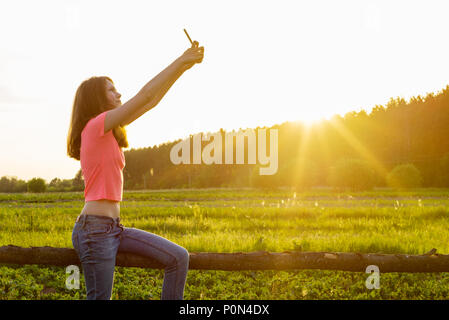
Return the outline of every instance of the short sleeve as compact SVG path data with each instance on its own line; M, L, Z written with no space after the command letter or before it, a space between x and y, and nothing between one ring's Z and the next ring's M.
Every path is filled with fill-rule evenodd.
M102 137L105 135L104 130L104 126L105 118L107 111L105 111L94 118L92 119L90 124L89 124L91 132L96 136Z
M98 121L99 122L98 125L100 131L100 135L101 137L104 136L105 132L104 134L104 129L105 117L107 112L105 112L101 113L98 117L99 118Z

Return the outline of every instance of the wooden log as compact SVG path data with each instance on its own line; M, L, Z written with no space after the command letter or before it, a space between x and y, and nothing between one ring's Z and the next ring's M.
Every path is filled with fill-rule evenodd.
M435 253L421 255L357 253L337 252L289 252L275 253L263 251L245 253L241 252L235 253L190 253L189 269L234 271L241 270L289 270L314 269L365 272L368 265L376 265L381 273L392 272L449 272L449 256ZM80 265L78 257L74 249L69 248L37 247L26 248L10 245L0 247L0 264L30 264L59 266ZM116 265L123 267L134 267L163 269L163 265L152 259L134 254L119 252L116 258Z

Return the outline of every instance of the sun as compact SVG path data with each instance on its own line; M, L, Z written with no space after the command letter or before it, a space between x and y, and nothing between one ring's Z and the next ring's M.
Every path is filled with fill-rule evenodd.
M310 127L314 125L318 124L327 119L328 118L320 114L316 114L310 113L311 114L301 115L298 119L298 121L304 124L305 126Z
M335 113L334 110L321 105L317 105L311 106L301 105L294 109L290 114L291 119L299 122L308 127L311 127L318 124L322 123L327 120L330 120Z

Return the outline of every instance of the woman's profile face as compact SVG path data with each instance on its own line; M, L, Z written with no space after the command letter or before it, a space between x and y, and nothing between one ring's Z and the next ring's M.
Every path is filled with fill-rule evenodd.
M114 107L114 108L119 106L122 104L120 99L121 95L121 94L117 92L114 85L108 80L106 80L106 97L109 104Z

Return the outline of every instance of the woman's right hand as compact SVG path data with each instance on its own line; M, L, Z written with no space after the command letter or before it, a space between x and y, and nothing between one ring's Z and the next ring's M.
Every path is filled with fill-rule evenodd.
M187 68L187 69L193 66L194 64L202 62L204 54L204 47L199 47L198 48L199 44L197 41L193 41L192 47L186 50L180 58Z

